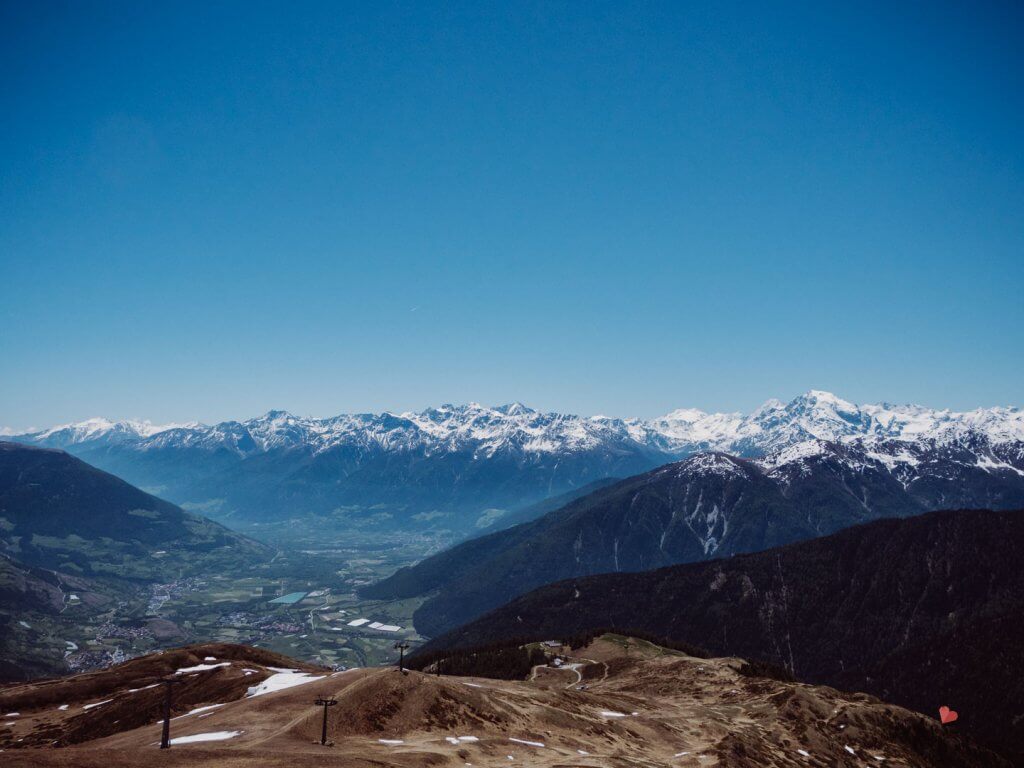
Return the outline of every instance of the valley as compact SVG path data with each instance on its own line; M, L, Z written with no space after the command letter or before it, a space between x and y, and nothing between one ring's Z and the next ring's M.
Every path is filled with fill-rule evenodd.
M386 576L415 560L415 549L405 546L369 551L357 542L348 548L280 552L245 573L209 572L135 586L108 579L64 583L65 601L59 611L43 612L26 603L18 609L0 603L0 619L5 622L4 658L33 660L45 674L95 670L162 648L189 642L235 642L269 649L331 667L342 668L388 663L395 655L392 645L399 638L418 643L419 637L412 628L412 616L421 599L369 600L358 597L356 588ZM296 602L272 602L290 594L302 595ZM374 623L401 629L384 632L368 626ZM361 619L368 620L355 627L348 623Z
M237 533L146 493L63 452L0 442L0 671L2 678L16 680L97 669L166 647L201 641L234 641L272 649L333 667L367 666L391 660L395 639L418 640L410 617L421 601L417 598L376 600L359 597L356 591L442 548L450 539L445 534L348 531L345 536L327 535L312 521L280 521L292 534L285 538L273 524L257 530L264 542L286 539L280 548Z

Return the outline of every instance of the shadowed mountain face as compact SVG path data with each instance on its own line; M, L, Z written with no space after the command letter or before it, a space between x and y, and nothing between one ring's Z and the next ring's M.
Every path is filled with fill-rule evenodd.
M1024 575L1019 562L1024 542L1024 512L957 511L931 513L903 520L878 521L823 538L753 554L638 573L608 574L564 581L537 589L463 627L430 641L423 652L478 646L512 635L538 639L563 636L600 627L634 628L724 654L781 662L803 680L867 692L929 714L946 704L960 712L960 725L988 743L1024 756L1024 677Z
M607 635L578 650L545 647L565 663L534 667L527 681L438 676L386 668L357 669L334 674L253 649L221 645L193 646L138 659L99 673L0 689L0 705L19 714L0 727L5 766L117 768L159 759L160 764L217 768L256 765L277 768L311 764L353 768L401 768L528 765L534 768L632 768L647 766L783 768L876 764L904 768L1008 768L1005 760L934 720L867 696L749 675L741 658L696 658L627 637ZM158 682L164 675L176 678L170 753L157 752L162 691ZM313 701L330 697L337 701L328 711L328 749L320 746L323 711Z
M146 493L63 452L0 441L0 679L25 679L66 670L64 656L79 646L66 640L68 628L109 613L115 606L138 600L149 584L214 573L241 573L272 556L270 548Z
M74 575L109 575L127 578L147 578L160 568L193 566L230 561L240 563L267 554L267 548L206 519L184 511L174 505L144 492L61 451L34 448L0 441L0 545L5 553L27 565L58 570Z
M1024 472L1012 465L992 471L978 465L976 454L981 446L917 446L912 450L905 444L825 443L811 440L755 460L714 453L700 454L599 490L531 522L457 545L366 589L365 595L380 598L431 595L414 616L417 629L427 635L440 634L542 584L596 573L636 571L751 552L833 533L849 526L885 517L904 517L935 509L940 503L1009 509L1024 506Z

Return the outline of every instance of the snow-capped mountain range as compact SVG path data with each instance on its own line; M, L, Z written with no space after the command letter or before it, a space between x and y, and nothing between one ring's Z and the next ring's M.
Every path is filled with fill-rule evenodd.
M495 407L446 405L416 413L353 414L317 419L276 411L243 422L159 425L144 422L95 419L6 438L66 450L153 493L221 519L276 520L307 514L336 516L344 523L401 519L412 524L448 527L461 532L487 527L507 512L546 498L574 491L603 478L632 476L695 454L709 454L694 463L694 470L728 472L726 454L753 460L771 476L794 477L816 461L841 462L844 472L881 471L905 488L941 477L950 480L968 471L973 495L952 496L945 489L937 497L983 506L989 484L1024 484L1024 410L1000 407L957 412L906 405L856 405L827 392L811 391L786 403L772 399L749 415L681 409L652 421L543 413L518 404ZM1012 489L997 498L1016 499Z
M425 449L432 452L469 449L486 456L509 448L536 454L590 450L606 444L629 442L645 448L680 455L709 450L754 457L809 441L839 442L861 438L910 441L931 440L943 443L959 440L968 435L982 435L994 443L1024 441L1024 411L1018 408L995 407L964 412L931 409L914 405L856 405L827 392L813 390L787 403L772 399L750 414L706 412L683 408L653 420L588 417L539 412L518 403L499 407L445 405L418 413L347 414L323 419L299 417L277 410L243 422L229 421L210 426L198 423L155 425L148 421L113 421L97 418L14 437L20 441L61 448L95 442L129 444L141 451L171 446L230 450L244 456L280 449L305 448L317 454L344 445L374 446L388 450Z

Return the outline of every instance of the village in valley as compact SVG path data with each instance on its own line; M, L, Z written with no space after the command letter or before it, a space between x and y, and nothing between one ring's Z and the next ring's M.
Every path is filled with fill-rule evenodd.
M421 640L412 627L412 614L423 598L393 601L365 600L358 596L357 588L386 576L421 557L421 548L381 546L368 554L360 543L329 550L282 550L253 573L219 573L187 577L139 587L135 593L121 592L116 600L83 589L56 619L30 615L17 631L25 636L23 641L48 646L62 657L69 672L81 672L102 668L163 648L196 642L230 642L260 647L338 670L390 662L397 655L393 645L400 640L415 645Z

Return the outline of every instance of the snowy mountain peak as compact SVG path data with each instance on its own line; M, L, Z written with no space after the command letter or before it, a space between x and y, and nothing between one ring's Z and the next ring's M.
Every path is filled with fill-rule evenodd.
M295 420L296 417L284 410L273 409L266 412L263 416L257 419L263 421L277 422Z
M725 477L746 475L742 461L730 455L712 451L693 455L677 465L679 474L698 475L717 475Z
M671 421L692 424L706 418L708 414L698 409L692 409L684 408L672 411L664 417L664 421Z
M190 428L198 426L197 422L157 425L147 420L135 420L113 421L100 417L95 417L79 422L59 425L37 433L42 439L57 439L71 443L83 442L101 437L114 435L147 438L164 431L177 428Z
M497 412L509 416L516 416L526 414L533 414L537 412L520 402L513 402L513 403L500 406L493 408Z
M788 404L783 406L783 410L793 414L799 414L824 419L839 419L850 422L856 422L861 420L861 410L858 406L831 393L818 390L812 390L795 398Z
M848 410L856 410L856 406L828 391L811 389L806 393L795 398L794 402L812 402L816 404Z
M766 401L753 412L750 414L751 418L758 418L777 411L783 410L785 407L785 403L775 398L771 398Z
M811 439L774 450L759 460L759 464L769 471L784 466L830 453L830 444L818 439Z

